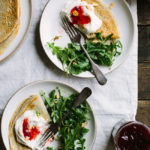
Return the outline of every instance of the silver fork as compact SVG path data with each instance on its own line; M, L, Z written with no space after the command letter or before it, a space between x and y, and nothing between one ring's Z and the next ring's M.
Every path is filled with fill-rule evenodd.
M106 84L107 80L106 78L99 68L97 64L95 64L89 55L87 51L84 47L83 44L84 46L85 41L83 35L76 29L75 28L69 21L67 17L66 18L65 14L61 13L61 18L63 25L64 28L66 32L70 38L73 43L78 43L82 49L85 53L91 65L92 71L93 69L93 74L94 74L99 84L102 85Z

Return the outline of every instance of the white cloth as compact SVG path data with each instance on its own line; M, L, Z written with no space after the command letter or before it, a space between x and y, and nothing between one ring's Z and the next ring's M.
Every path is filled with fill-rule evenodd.
M63 81L72 85L80 90L84 87L87 86L91 87L93 92L90 103L93 106L97 121L97 129L98 127L97 138L93 150L113 150L112 142L109 140L111 135L111 131L115 123L124 118L134 119L136 114L137 106L137 35L137 25L136 28L136 35L134 41L133 49L126 61L119 68L115 70L111 73L107 75L108 81L107 85L103 86L98 86L96 79L83 79L70 76L67 78L65 73L61 71L51 63L45 54L41 45L39 37L39 25L40 17L47 0L33 0L33 17L31 27L29 32L25 41L19 50L10 59L5 62L0 64L0 113L2 114L4 107L8 100L13 94L13 93L26 84L36 80L47 79ZM137 11L136 0L128 0L135 20L135 24L137 24Z

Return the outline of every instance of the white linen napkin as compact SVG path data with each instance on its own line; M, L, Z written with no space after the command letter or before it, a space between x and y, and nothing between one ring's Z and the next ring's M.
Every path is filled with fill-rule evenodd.
M111 73L107 75L108 81L109 81L106 86L98 86L96 79L83 79L70 76L68 79L65 74L52 64L46 56L41 45L39 37L39 22L42 11L44 7L48 0L32 0L33 6L33 17L31 27L26 40L16 54L8 60L0 65L0 114L2 114L4 107L11 96L20 88L26 84L36 80L47 79L57 80L62 81L68 83L76 88L80 90L84 87L87 86L91 87L93 92L90 103L93 107L96 116L97 124L98 131L96 141L93 150L113 150L113 144L110 139L112 129L115 123L122 119L126 118L131 119L135 119L135 116L137 108L137 35L137 26L135 26L136 30L136 33L134 41L133 49L126 61L119 68L115 70ZM128 0L131 9L135 20L134 20L137 25L137 7L136 0Z

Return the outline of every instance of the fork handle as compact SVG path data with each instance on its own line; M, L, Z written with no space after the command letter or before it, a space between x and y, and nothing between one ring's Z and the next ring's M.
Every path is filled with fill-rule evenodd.
M60 125L62 121L64 121L69 114L73 111L73 108L75 108L81 105L92 93L91 89L87 87L85 87L80 93L75 100L72 107L71 108L63 117L63 118L59 120L58 127Z
M107 81L106 77L104 75L99 68L98 65L95 64L89 55L87 51L81 43L80 41L80 45L81 47L84 51L87 57L91 64L91 67L93 71L93 73L95 76L97 80L100 85L105 85Z

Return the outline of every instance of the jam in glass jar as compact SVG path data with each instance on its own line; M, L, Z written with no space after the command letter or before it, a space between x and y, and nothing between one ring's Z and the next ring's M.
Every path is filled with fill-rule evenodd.
M144 124L140 122L136 121L132 121L128 122L120 122L115 126L112 134L114 138L115 149L118 150L150 150L150 129Z

